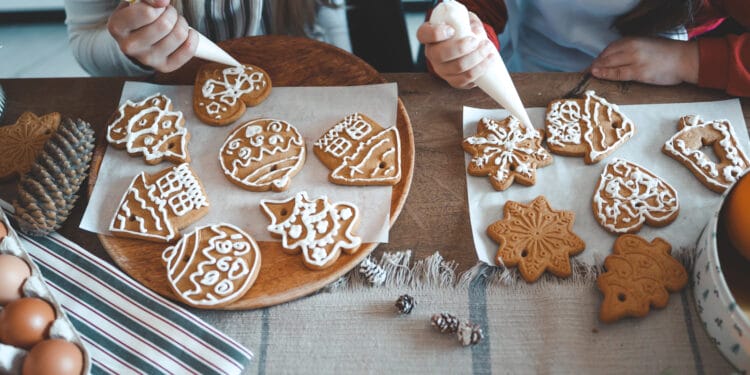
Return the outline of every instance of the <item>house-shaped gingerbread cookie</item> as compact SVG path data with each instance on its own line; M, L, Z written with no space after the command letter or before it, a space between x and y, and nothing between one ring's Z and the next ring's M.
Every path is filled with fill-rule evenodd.
M346 117L329 130L314 143L314 152L324 165L330 169L329 180L333 183L343 185L396 185L401 179L401 153L399 136L395 126L385 129L372 119L360 113L355 113Z

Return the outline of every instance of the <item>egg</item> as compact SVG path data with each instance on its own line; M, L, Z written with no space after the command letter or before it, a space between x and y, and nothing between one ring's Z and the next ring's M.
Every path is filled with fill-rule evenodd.
M730 194L726 204L726 219L728 234L730 240L735 249L747 259L750 260L750 221L750 173L747 173L736 185Z
M8 231L6 226L5 225L1 220L0 223L0 242L2 242L4 238L8 235Z
M41 342L35 345L28 354L23 362L22 375L46 375L50 374L61 375L80 375L83 371L83 353L77 345L62 339L50 339Z
M38 298L21 298L7 304L0 313L0 342L25 349L29 349L39 342L49 337L49 330L56 317L53 307L47 302Z
M0 306L3 306L12 301L22 297L22 287L25 280L30 276L31 272L29 265L22 259L16 256L5 254L0 254Z

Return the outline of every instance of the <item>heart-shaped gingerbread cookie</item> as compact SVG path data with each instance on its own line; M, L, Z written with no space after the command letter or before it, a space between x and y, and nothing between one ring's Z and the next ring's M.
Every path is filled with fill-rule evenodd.
M257 66L246 64L241 67L233 67L213 63L202 66L197 74L194 86L193 103L194 112L201 121L209 125L222 126L233 122L240 118L245 112L246 108L258 105L266 99L270 93L272 86L269 74Z

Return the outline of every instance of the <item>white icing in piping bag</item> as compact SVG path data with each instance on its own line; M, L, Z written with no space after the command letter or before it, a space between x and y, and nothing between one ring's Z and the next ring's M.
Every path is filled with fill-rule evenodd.
M198 34L198 44L196 48L195 57L232 66L239 66L243 65L231 56L212 41L196 30L192 29ZM124 0L129 3L132 4L142 1L140 0Z
M528 126L533 127L526 111L504 63L497 50L495 50L496 57L483 76L477 79L474 83L481 89L523 123ZM445 0L435 7L429 21L432 24L446 23L455 29L454 38L461 38L474 35L471 29L468 10L464 5L454 0ZM482 36L476 35L487 40L487 36L483 34Z

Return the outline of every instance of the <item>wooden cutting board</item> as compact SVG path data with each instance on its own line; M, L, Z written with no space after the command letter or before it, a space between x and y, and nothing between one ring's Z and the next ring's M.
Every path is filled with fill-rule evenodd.
M354 55L327 44L304 38L277 36L262 36L237 39L219 43L222 47L241 62L260 66L270 74L274 86L346 86L382 83L386 82L375 69ZM283 252L279 242L259 242L262 256L260 273L254 285L245 296L222 309L251 309L276 305L308 295L333 282L356 266L377 247L377 243L365 243L352 255L342 254L333 266L321 271L311 271L304 266L299 255L289 255ZM161 252L167 245L147 241L99 235L102 244L115 263L132 277L154 291L170 299L175 299L167 281L166 271L161 260ZM402 154L401 160L402 180L393 187L390 209L390 226L395 222L404 204L411 185L414 166L414 140L411 124L403 103L399 99L397 114L397 129L401 140ZM198 68L204 61L195 59L176 72L156 75L152 81L162 84L192 84ZM94 188L107 144L99 143L96 149L91 169L89 191Z

